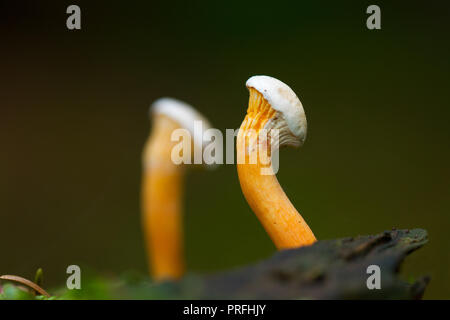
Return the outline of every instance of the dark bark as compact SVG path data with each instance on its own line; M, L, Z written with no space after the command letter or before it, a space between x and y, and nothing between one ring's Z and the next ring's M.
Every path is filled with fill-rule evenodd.
M67 291L63 298L70 299L112 298L117 299L417 299L421 298L429 281L429 277L423 277L411 284L400 279L398 272L401 264L407 255L424 245L427 241L427 231L420 229L412 230L392 230L377 235L319 241L312 246L278 252L270 258L255 264L216 274L206 275L188 275L179 282L153 283L144 278L129 278L101 283L116 283L105 293L103 289L100 297L95 282L90 286L85 284L83 290ZM366 283L369 275L366 268L371 265L378 265L381 271L381 289L369 290Z
M392 230L377 235L319 241L312 246L278 252L272 257L257 264L236 269L228 272L204 276L190 276L184 279L178 284L165 284L159 285L159 290L165 288L167 295L173 298L208 299L230 298L235 299L420 299L430 278L424 277L411 284L402 281L398 275L399 267L407 255L424 245L427 241L427 234L425 230L419 229L413 230ZM369 290L366 283L369 276L366 269L370 265L378 265L381 270L381 289Z

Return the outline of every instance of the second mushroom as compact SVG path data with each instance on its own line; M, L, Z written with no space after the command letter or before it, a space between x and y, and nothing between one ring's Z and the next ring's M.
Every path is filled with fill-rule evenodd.
M172 134L178 129L188 130L190 138L188 145L199 149L203 143L203 132L196 136L194 132L194 123L199 120L202 124L205 131L211 126L205 117L204 117L191 106L181 101L170 98L161 98L154 102L151 109L153 122L151 134L146 143L143 155L142 208L142 220L148 255L148 263L154 280L173 280L178 279L184 274L185 266L183 244L183 206L182 201L184 190L184 182L185 172L189 164L182 163L178 164L173 162L172 155L177 142L172 140ZM190 158L192 148L188 150L181 150Z

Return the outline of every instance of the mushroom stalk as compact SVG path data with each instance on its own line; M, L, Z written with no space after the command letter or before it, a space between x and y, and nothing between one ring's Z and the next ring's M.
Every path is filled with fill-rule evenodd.
M142 207L142 221L150 270L154 280L177 280L183 275L185 269L183 231L183 200L185 172L190 166L193 155L192 150L202 148L204 143L204 132L211 127L207 119L198 112L191 106L181 101L170 98L160 98L151 105L151 114L153 121L151 134L145 146L143 158ZM201 122L200 131L195 129L197 122ZM182 133L182 142L177 141L177 136ZM180 154L183 159L179 161ZM179 148L181 142L182 149Z
M287 94L282 90L291 89L274 78L264 77L254 77L247 82L250 92L249 104L246 116L240 128L237 140L237 154L238 160L237 169L241 187L245 198L270 237L278 249L284 249L310 245L316 241L315 236L303 218L291 203L280 185L272 168L271 156L273 151L286 144L299 145L298 136L292 134L291 129L288 124L292 115L282 109L276 109L276 99L271 104L261 92L270 92L271 90L265 90L266 85L272 90L273 85L278 85L281 89L276 91L283 96ZM279 129L279 140L273 139L272 133L274 129ZM293 97L281 97L282 102ZM303 121L306 128L306 121L302 112L303 118L298 120ZM262 129L266 129L267 135L263 134ZM294 95L299 104L298 98ZM252 162L252 158L257 160ZM265 170L265 174L261 173Z
M148 256L151 275L155 280L174 279L180 278L184 272L182 206L184 171L184 167L171 162L171 152L175 143L170 140L172 132L179 127L178 123L163 115L156 115L153 131L146 145L144 156L144 167L142 191L143 223L145 234L146 246L149 252Z

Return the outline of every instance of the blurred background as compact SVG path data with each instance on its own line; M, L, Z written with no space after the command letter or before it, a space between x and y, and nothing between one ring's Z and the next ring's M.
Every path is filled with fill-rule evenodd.
M215 2L211 1L122 3L102 1L0 1L0 213L1 239L0 274L16 274L31 278L38 267L44 268L47 287L65 283L67 266L74 263L102 274L116 275L131 270L145 274L147 269L140 222L139 198L141 173L141 151L150 130L147 107L159 96L170 96L187 101L200 110L218 129L238 128L245 114L248 97L245 81L252 75L263 74L274 76L289 84L302 100L308 119L308 137L303 149L281 151L278 180L319 239L378 233L391 228L423 228L429 231L429 243L406 260L401 272L406 280L426 274L433 277L424 298L450 298L450 226L449 76L448 7L430 3L376 1L381 8L382 30L371 31L366 28L366 8L373 2L310 1ZM223 165L215 171L191 171L188 176L185 204L185 231L188 271L199 273L219 271L258 261L274 254L275 248L247 204L241 192L235 166ZM81 6L82 30L70 32L66 27L66 9L71 3Z

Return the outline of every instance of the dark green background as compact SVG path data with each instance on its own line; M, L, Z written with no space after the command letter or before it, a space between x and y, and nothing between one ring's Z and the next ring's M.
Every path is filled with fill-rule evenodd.
M244 116L248 97L244 82L254 74L271 75L289 84L303 101L309 124L307 142L301 150L282 150L280 158L279 180L289 197L303 215L319 239L375 233L394 227L407 228L421 227L429 231L430 243L409 258L402 271L406 278L428 274L433 277L425 298L450 298L449 123L449 71L448 8L437 3L401 1L376 1L382 11L382 30L370 31L365 26L367 2L319 1L226 2L154 3L143 4L75 1L71 2L11 1L0 3L0 178L0 272L31 277L37 266L45 269L47 286L62 284L68 264L76 264L106 274L119 274L130 269L145 273L146 268L140 221L139 199L141 150L149 132L148 107L154 99L166 95L185 100L200 109L218 129L238 128ZM225 269L257 261L272 254L276 250L242 197L234 165L226 165L215 171L196 171L188 175L186 200L186 252L189 271L206 272ZM82 8L82 31L66 30L66 7L74 2Z

